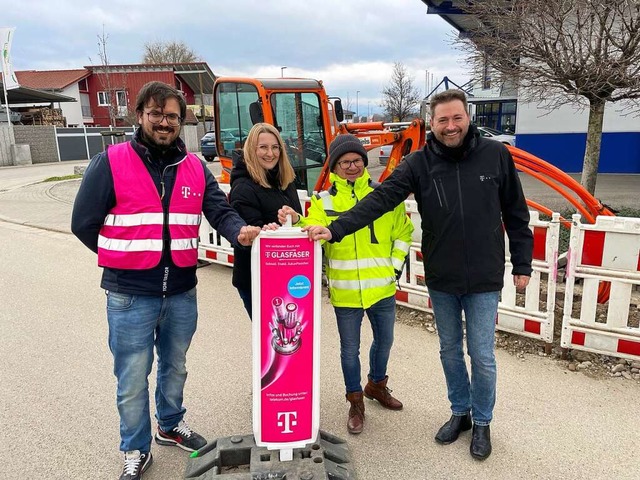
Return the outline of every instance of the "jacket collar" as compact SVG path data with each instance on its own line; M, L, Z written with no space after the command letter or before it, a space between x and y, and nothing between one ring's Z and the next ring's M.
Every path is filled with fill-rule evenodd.
M338 191L346 190L350 191L354 190L357 194L362 191L366 189L371 184L372 180L369 173L367 168L365 166L362 176L356 179L355 183L351 183L351 182L339 176L333 172L330 173L330 181L332 185L331 190Z
M131 145L140 157L151 163L162 165L167 165L179 161L187 154L187 150L185 144L179 136L176 140L167 150L163 151L159 149L148 146L142 138L142 128L137 128L131 141Z

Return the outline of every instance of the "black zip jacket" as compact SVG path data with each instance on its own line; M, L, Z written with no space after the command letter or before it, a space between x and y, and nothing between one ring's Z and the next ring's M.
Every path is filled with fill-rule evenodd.
M175 265L172 260L169 248L169 235L166 223L170 198L172 194L178 164L185 156L187 152L184 143L178 138L173 146L164 151L146 146L140 139L141 130L139 128L130 143L143 162L162 198L165 221L163 237L164 243L162 259L157 267L144 270L132 270L104 268L101 285L106 290L123 293L146 295L172 295L185 292L193 288L197 283L196 266L182 268ZM106 216L116 203L113 179L106 152L102 152L92 159L83 176L82 182L74 203L71 227L72 231L88 248L97 253L98 235ZM236 243L240 228L246 224L231 207L210 170L202 163L205 175L205 191L203 201L203 213L210 224L232 243Z
M405 200L410 193L414 193L421 219L423 257L427 287L435 290L453 294L479 293L502 290L505 260L505 248L503 224L508 236L514 275L531 275L533 236L529 227L529 214L513 159L505 146L499 142L480 137L475 127L471 126L464 148L458 152L444 148L429 134L424 148L407 156L384 182L356 206L329 226L332 236L331 242L339 242L345 235L355 232Z
M234 164L230 180L231 188L229 198L231 205L240 215L247 224L261 227L269 223L278 222L277 212L284 205L288 205L302 215L302 210L294 181L284 190L279 189L277 177L278 165L266 174L272 188L266 188L255 182L250 176L243 158L239 157ZM237 288L246 290L251 288L251 249L247 247L234 246L233 285Z

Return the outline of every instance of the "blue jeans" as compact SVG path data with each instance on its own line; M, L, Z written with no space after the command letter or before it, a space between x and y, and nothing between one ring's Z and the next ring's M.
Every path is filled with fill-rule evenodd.
M369 353L369 371L368 378L375 382L379 382L385 378L390 351L393 343L396 308L395 297L392 296L379 301L365 310L372 327L373 339ZM361 324L365 312L364 308L334 307L340 339L341 351L341 364L347 393L361 392L361 366L359 357Z
M158 358L156 392L155 390L156 418L160 428L167 431L177 426L186 411L183 405L183 390L187 376L186 365L186 354L197 326L197 304L196 287L187 292L167 297L127 294L107 292L107 314L109 326L109 346L114 358L114 373L117 378L117 405L120 417L120 451L138 450L148 453L151 445L151 425L149 407L148 377L152 368L155 346Z
M500 292L492 292L457 295L440 292L429 289L429 294L431 298L440 342L440 356L446 380L449 399L453 415L462 416L471 411L473 422L478 425L487 425L491 422L496 395L496 364L494 352L495 325ZM462 311L465 315L467 346L467 351L471 361L471 381L470 383L463 350L463 334Z
M252 319L252 293L251 289L243 289L237 288L240 297L249 316L250 320Z

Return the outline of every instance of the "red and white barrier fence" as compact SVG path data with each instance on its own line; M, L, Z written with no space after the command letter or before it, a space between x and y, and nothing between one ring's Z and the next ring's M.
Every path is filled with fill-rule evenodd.
M557 280L557 266L560 222L558 214L554 214L551 221L541 221L536 210L530 214L530 227L534 234L533 271L530 283L522 297L518 295L513 284L510 259L507 254L504 284L498 309L497 328L504 331L538 339L550 344L553 339L555 299ZM424 279L424 270L420 244L421 238L420 219L415 201L406 201L407 211L415 226L413 241L409 254L407 265L407 275L400 280L400 288L396 294L398 304L432 313L432 307ZM508 248L508 240L505 234L506 243Z
M631 290L640 283L640 219L616 217L598 217L596 225L582 225L578 216L574 216L566 274L566 284L561 346L628 358L640 358L640 328L629 324ZM559 215L555 213L550 221L541 221L538 212L532 211L530 224L534 237L533 268L532 277L524 295L517 294L512 281L510 258L506 258L505 280L498 312L497 329L537 339L550 344L553 340L559 233ZM432 306L424 280L424 270L420 245L422 233L416 201L406 200L405 205L414 225L413 241L396 296L398 304L432 313ZM204 220L200 229L199 260L233 266L233 247ZM606 308L606 318L596 317L598 287L601 282L611 282L610 299ZM573 300L576 293L576 279L583 281L580 315L573 316ZM305 209L310 199L304 191L299 191L300 202ZM220 185L228 193L229 185Z
M598 216L594 225L580 223L580 215L574 215L566 268L566 281L561 342L561 347L632 359L640 359L640 327L636 324L632 324L630 314L631 308L638 309L637 305L631 305L632 290L640 284L640 219L632 218ZM609 303L602 305L597 303L600 282L610 282ZM573 306L580 289L576 287L576 281L581 281L582 287L580 307Z
M534 235L533 259L532 264L533 270L529 284L525 290L523 303L519 297L513 284L512 265L510 261L508 243L508 237L505 235L507 257L505 267L504 286L502 290L498 313L497 328L504 331L542 340L549 344L553 342L554 324L554 316L557 280L557 267L559 244L560 216L557 212L553 214L551 221L542 221L539 217L539 212L531 211L529 225Z

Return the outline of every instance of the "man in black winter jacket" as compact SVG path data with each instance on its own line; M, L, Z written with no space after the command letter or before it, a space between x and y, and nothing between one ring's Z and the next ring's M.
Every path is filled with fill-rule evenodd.
M197 326L196 270L197 264L198 230L203 212L211 225L233 244L249 245L260 232L260 228L247 226L231 206L204 162L188 152L179 137L181 125L186 113L186 100L175 88L160 82L150 82L141 89L137 99L136 112L139 128L130 142L114 145L92 159L86 171L74 204L71 230L86 246L98 254L98 264L104 268L101 285L107 292L107 316L109 327L109 347L114 357L114 372L117 378L117 405L120 418L120 449L124 454L124 464L120 480L138 480L151 464L151 425L149 410L148 376L152 368L155 348L158 359L155 400L158 428L155 437L156 443L193 451L203 447L207 441L184 422L183 390L187 375L186 354Z
M407 156L382 184L355 207L325 228L315 225L306 229L311 239L335 242L365 226L406 199L413 192L421 216L422 244L426 281L434 311L440 343L440 356L446 379L452 415L436 434L436 441L444 445L454 442L462 431L473 428L470 450L472 456L482 461L492 453L489 426L492 419L496 392L496 366L494 352L495 323L500 292L503 286L505 255L504 229L508 235L515 288L524 289L528 284L531 273L533 237L528 225L529 213L512 157L504 145L496 141L482 138L470 123L465 93L459 90L448 90L434 96L431 101L431 130L424 148ZM471 359L471 380L464 359L462 311L465 315L468 353Z

